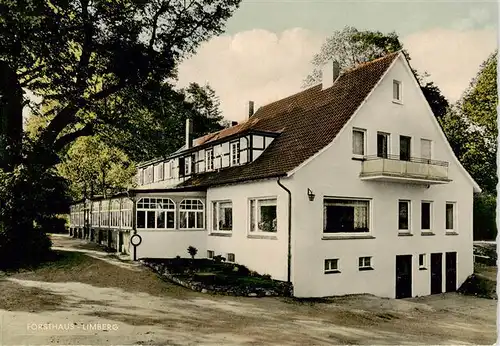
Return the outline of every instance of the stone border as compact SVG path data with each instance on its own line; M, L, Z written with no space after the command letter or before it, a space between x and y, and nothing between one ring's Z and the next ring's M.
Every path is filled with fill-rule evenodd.
M222 295L255 297L288 297L292 296L293 285L283 281L273 280L277 287L273 288L251 287L238 287L228 286L208 285L188 279L184 280L179 279L176 274L170 273L164 264L152 263L145 260L139 260L140 263L149 268L162 277L172 282L197 292Z

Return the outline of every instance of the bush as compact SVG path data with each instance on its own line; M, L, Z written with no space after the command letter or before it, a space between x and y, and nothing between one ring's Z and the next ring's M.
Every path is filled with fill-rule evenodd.
M482 193L474 196L473 217L473 230L474 240L495 240L497 235L496 216L496 200L495 196L486 193Z
M189 246L187 250L189 254L192 258L193 260L196 255L198 251L197 248L193 247L194 246Z
M213 257L213 260L217 263L225 262L226 258L220 255L217 255Z
M67 233L66 226L66 221L65 219L54 216L51 217L43 218L39 221L39 227L46 233L64 234Z

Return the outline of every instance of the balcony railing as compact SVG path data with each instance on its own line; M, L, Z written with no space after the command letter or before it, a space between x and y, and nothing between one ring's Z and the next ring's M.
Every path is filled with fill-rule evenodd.
M430 184L440 184L449 182L448 175L448 162L421 158L411 157L407 160L402 160L399 155L387 155L387 157L367 156L363 159L360 177L364 180L393 181L417 183Z

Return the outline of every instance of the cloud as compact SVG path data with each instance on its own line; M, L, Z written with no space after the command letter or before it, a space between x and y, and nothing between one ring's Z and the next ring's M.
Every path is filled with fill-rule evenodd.
M257 29L238 33L232 36L225 35L215 38L201 46L196 55L182 63L179 67L179 86L184 86L191 82L197 82L203 84L207 82L213 87L221 99L221 108L226 119L240 121L244 120L247 114L247 104L249 100L255 101L256 108L278 99L288 96L301 90L302 81L311 70L310 62L314 54L318 51L325 37L307 30L299 28L293 28L277 34L264 30Z
M255 101L256 108L276 100L300 91L303 79L311 70L311 60L314 54L319 51L325 37L321 34L302 28L293 28L277 34L269 31L257 29L214 38L200 47L196 55L179 65L179 86L186 86L189 82L209 83L220 97L223 114L226 119L240 121L244 120L247 114L247 104L249 100ZM421 72L427 71L446 97L453 102L459 98L477 72L480 65L496 47L496 31L487 29L477 30L464 30L436 28L429 30L418 32L401 39L410 54L412 67ZM484 12L476 12L474 18L483 18Z
M421 72L426 71L431 75L430 79L439 87L444 95L452 102L458 100L478 71L481 64L497 47L496 32L489 29L461 31L448 29L435 28L430 30L416 33L403 38L403 44L410 54L412 67Z

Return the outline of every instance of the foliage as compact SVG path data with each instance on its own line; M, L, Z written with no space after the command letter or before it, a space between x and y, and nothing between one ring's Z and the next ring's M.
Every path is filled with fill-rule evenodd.
M189 254L192 258L193 260L194 258L198 252L197 248L193 247L194 246L189 246L187 250Z
M115 148L110 147L100 140L99 136L92 136L90 137L81 137L74 142L69 149L58 168L62 175L70 181L70 185L71 193L74 199L89 198L95 195L106 195L125 190L127 188L132 186L132 179L136 173L135 165L131 163L126 154Z
M67 189L66 182L53 170L47 170L39 166L34 165L30 166L19 165L10 172L0 171L0 267L5 268L17 267L23 264L32 264L40 262L49 256L51 244L41 227L57 213L66 213L70 198L64 193Z
M226 258L220 255L217 255L213 257L213 260L217 263L225 262Z
M339 63L342 72L356 67L367 62L401 50L405 52L407 59L410 60L408 52L404 51L403 46L396 32L385 34L379 31L360 31L353 27L347 26L344 29L335 31L326 39L319 51L312 59L313 71L305 79L303 83L303 87L309 87L321 82L322 78L322 68L328 61L335 60ZM432 81L428 80L429 76L426 72L421 76L417 71L413 70L414 73L421 86L422 91L430 105L433 112L438 118L444 115L448 106L448 102L439 89Z
M497 235L496 214L496 198L494 195L486 193L482 193L474 196L473 219L473 228L474 240L495 240Z

